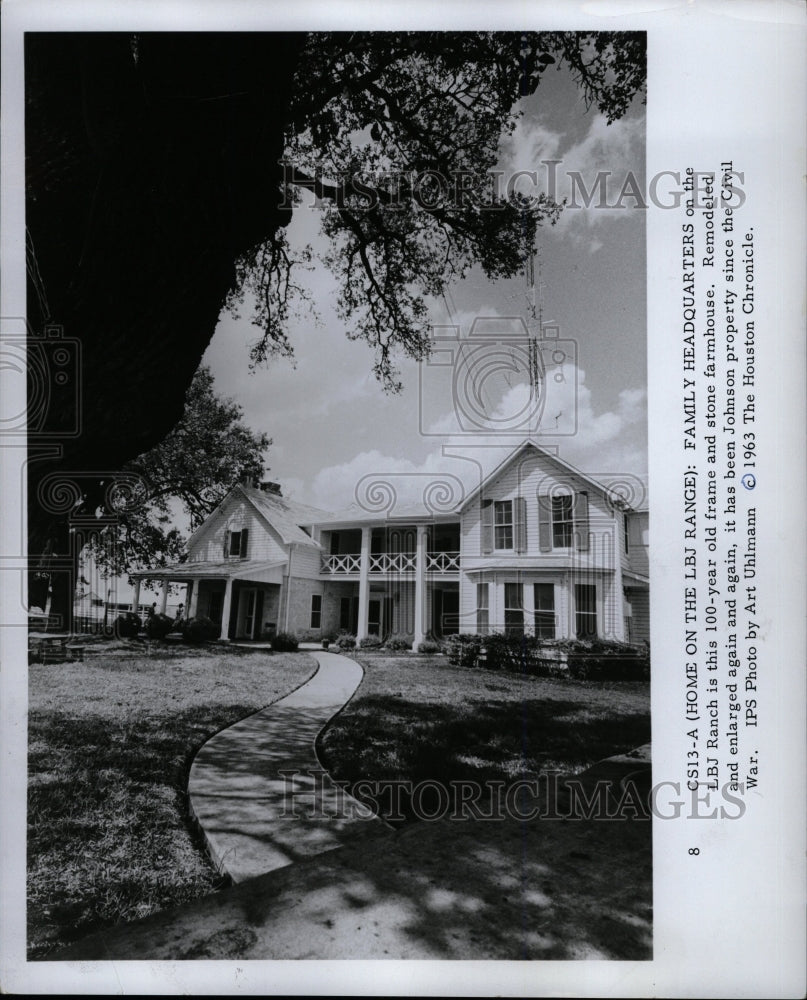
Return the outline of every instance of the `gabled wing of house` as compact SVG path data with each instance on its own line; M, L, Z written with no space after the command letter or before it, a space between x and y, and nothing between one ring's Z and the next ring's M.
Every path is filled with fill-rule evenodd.
M170 582L187 584L186 611L187 617L206 617L220 624L222 639L257 639L287 626L289 593L299 586L300 579L314 578L319 574L321 549L315 525L330 518L328 513L261 489L239 484L233 488L218 507L191 536L188 545L188 559L182 563L134 574L136 579L163 580L165 602Z

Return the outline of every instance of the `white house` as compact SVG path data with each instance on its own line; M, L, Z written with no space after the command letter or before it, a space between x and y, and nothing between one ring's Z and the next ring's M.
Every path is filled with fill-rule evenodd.
M332 514L283 498L277 484L237 485L190 539L187 561L168 568L140 572L136 577L187 584L186 615L204 615L221 624L221 639L257 639L278 631L294 631L300 638L319 639L343 629L359 636L399 634L414 640L460 632L521 631L549 638L598 637L635 641L649 640L648 515L645 501L627 502L614 487L591 478L527 439L453 511L436 513L421 505L395 511L394 515L356 510Z

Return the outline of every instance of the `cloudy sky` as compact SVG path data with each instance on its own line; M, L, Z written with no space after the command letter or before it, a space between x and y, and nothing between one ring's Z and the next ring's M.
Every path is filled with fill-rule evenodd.
M646 409L645 212L626 196L620 208L566 207L557 226L540 229L544 337L537 341L542 373L538 394L529 392L527 336L539 329L529 313L533 294L525 277L492 283L476 270L430 308L435 350L431 361L421 365L400 359L403 393L387 396L372 374L373 351L364 341L350 341L334 310L335 281L322 264L306 277L321 323L304 315L289 326L296 359L278 359L252 374L248 370L248 349L258 334L245 307L239 320L224 312L204 359L214 373L217 391L241 403L247 424L274 439L267 457L268 477L282 482L285 495L331 510L354 504L373 477L388 480L404 500L416 500L429 476L446 475L460 492L471 487L527 432L556 448L563 459L590 473L646 472ZM614 205L628 173L644 183L644 106L635 106L627 117L609 126L595 108L587 110L571 78L563 70L547 74L511 138L501 145L501 170L535 170L543 188L549 172L542 160L557 160L557 199L573 194L568 172L579 171L590 190L598 171L610 171L608 204ZM318 212L305 205L296 210L287 234L291 241L321 247ZM526 177L521 189L532 189Z

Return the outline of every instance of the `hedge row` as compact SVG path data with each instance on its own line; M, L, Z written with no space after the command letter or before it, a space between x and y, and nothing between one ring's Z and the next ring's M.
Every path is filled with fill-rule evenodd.
M498 669L540 676L568 676L578 679L617 680L649 680L649 652L646 646L637 646L610 640L546 640L527 635L507 635L500 632L487 635L467 634L451 636L445 641L444 648L450 663L465 667L483 666L489 669Z

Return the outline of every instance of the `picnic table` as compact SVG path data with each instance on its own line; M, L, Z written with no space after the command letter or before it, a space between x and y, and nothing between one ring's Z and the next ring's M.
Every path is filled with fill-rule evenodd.
M64 662L68 657L68 652L72 654L71 658L75 658L82 662L85 646L80 641L68 644L72 637L69 633L32 631L28 636L28 644L29 656L41 659L42 663L49 663Z

